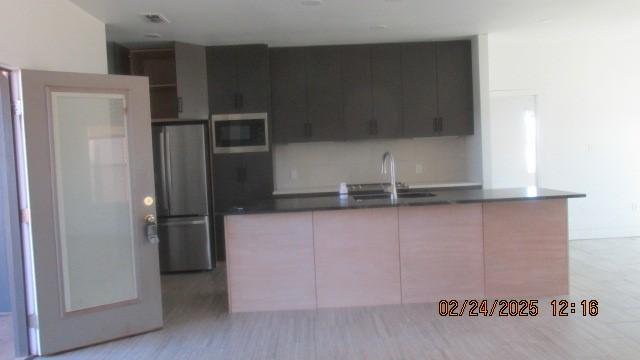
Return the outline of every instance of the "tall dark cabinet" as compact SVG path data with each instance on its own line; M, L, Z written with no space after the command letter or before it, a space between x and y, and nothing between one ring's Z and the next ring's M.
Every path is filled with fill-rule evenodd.
M242 46L215 46L206 48L209 106L209 114L267 113L270 128L270 110L271 100L269 54L267 45L244 45ZM261 152L230 154L213 154L213 165L214 201L216 210L221 211L250 202L272 197L273 187L272 153L270 152ZM222 260L225 253L224 244L224 222L222 216L216 216L216 234L218 259Z

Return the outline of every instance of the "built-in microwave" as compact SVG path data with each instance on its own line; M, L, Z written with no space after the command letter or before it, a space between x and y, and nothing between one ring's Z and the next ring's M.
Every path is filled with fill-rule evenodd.
M234 153L257 152L265 152L269 151L269 133L268 128L267 113L245 113L241 114L216 114L212 115L213 142L214 153Z

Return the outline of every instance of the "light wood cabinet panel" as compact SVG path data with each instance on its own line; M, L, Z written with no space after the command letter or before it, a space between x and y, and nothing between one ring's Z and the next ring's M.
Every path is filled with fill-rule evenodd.
M225 223L229 300L230 312L289 310L300 309L314 309L316 304L312 217L310 212L299 213L256 215L226 216Z
M484 282L482 204L469 204L467 205L440 205L420 207L409 207L399 208L399 232L401 261L402 297L403 303L437 302L442 299L475 299L482 298L484 294Z
M566 199L553 200L483 203L486 292L487 297L521 296L551 296L568 294L568 250L567 205Z
M209 115L206 63L206 51L204 46L175 42L175 54L177 81L178 111L178 118L187 120L208 119Z
M328 211L313 212L317 292L318 307L363 306L401 303L400 274L397 213L397 208Z

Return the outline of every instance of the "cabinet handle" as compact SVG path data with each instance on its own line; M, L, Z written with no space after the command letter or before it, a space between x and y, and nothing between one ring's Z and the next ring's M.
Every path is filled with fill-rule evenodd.
M436 134L439 130L439 119L438 117L434 117L433 120L433 125L432 123L433 130Z
M369 134L372 135L377 135L378 133L378 129L377 120L371 120L369 123Z
M443 118L441 117L439 117L439 132L443 132L444 128L443 122Z
M178 97L178 113L182 113L183 111L183 99L182 97Z
M246 169L243 167L240 167L236 168L236 173L237 181L240 183L245 183L247 175L246 174Z
M305 123L304 126L304 136L307 137L312 137L312 124L310 123Z
M234 105L235 109L242 109L243 107L243 96L241 93L238 93L234 94Z

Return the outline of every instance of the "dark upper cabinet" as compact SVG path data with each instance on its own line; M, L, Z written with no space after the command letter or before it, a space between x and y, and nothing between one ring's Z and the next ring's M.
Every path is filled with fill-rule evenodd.
M268 49L266 45L244 45L242 46L219 46L207 48L207 73L209 88L209 100L210 112L215 114L234 113L268 112L270 100L269 87L269 70Z
M371 50L372 94L373 112L373 120L370 133L373 137L384 138L396 138L402 136L403 120L402 98L403 94L402 83L402 44L384 44L382 45L372 45Z
M403 88L404 133L405 137L422 137L438 135L438 98L436 60L436 43L411 43L403 45L402 54Z
M305 60L307 84L307 123L306 136L314 141L332 141L344 139L344 129L342 99L342 84L340 62L340 48L333 46L324 46L320 47L308 47L305 51Z
M246 113L257 112L267 112L270 107L270 88L268 47L265 45L250 45L246 46L240 46L236 48L237 90L236 108Z
M346 135L348 139L385 138L396 138L402 136L402 91L402 59L401 46L397 44L383 44L381 45L364 45L346 46L342 48L342 58L343 100Z
M209 94L209 104L211 113L230 113L237 112L234 101L237 92L236 81L236 67L235 46L224 46L222 47L207 47L207 71Z
M473 88L471 54L471 41L463 41L441 42L437 43L437 78L438 110L440 118L439 131L440 135L469 135L474 133L473 94Z
M333 46L271 49L271 77L274 142L329 141L358 139L416 137L473 134L473 97L470 41Z
M206 54L205 47L201 46L177 42L175 44L175 56L177 80L178 112L178 118L187 120L202 119L208 119L209 113L206 67Z
M271 91L272 111L272 130L274 143L300 142L308 140L306 131L307 123L307 105L305 55L305 48L298 47L294 48L278 48L270 50Z
M343 97L343 112L344 118L345 134L348 139L362 139L372 137L373 115L371 75L371 47L366 45L357 45L355 46L345 46L341 48L341 65Z

